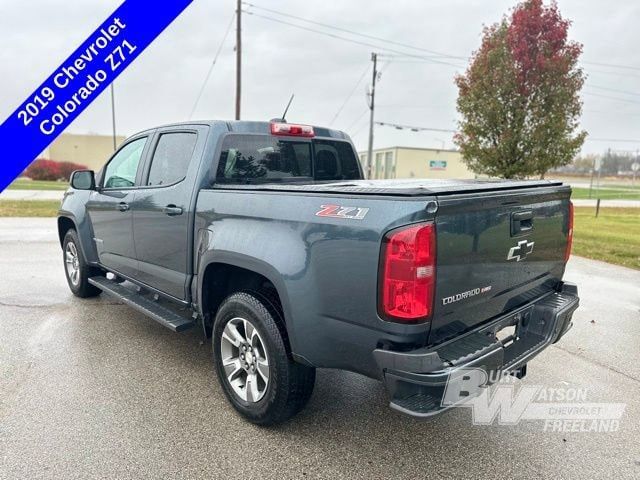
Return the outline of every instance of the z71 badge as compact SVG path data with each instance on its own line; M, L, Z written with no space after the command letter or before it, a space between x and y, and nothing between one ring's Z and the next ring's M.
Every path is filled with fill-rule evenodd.
M356 207L348 207L336 205L321 205L321 210L315 214L316 216L355 220L363 220L368 212L370 208Z

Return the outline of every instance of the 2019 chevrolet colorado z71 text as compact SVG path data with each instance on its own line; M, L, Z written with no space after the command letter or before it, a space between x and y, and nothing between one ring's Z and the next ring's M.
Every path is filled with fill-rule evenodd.
M571 245L573 216L569 187L550 181L440 180L365 180L352 144L347 134L325 128L287 123L210 121L175 124L143 131L126 140L100 172L75 171L59 212L58 225L68 286L80 298L107 292L176 332L198 325L212 341L214 361L221 387L234 408L252 422L271 425L285 420L301 410L312 394L316 367L345 369L384 381L392 408L422 418L446 409L441 400L447 377L465 366L524 375L529 360L568 331L578 300L576 287L562 280Z

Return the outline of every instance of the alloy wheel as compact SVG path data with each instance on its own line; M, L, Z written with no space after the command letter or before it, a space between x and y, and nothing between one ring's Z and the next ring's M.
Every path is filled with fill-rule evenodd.
M254 325L247 319L236 317L226 323L221 338L221 356L226 378L236 395L245 402L254 403L260 401L266 392L269 382L269 364L265 344Z
M65 264L67 275L71 282L74 286L78 286L80 279L80 265L77 248L74 242L68 242L65 249Z

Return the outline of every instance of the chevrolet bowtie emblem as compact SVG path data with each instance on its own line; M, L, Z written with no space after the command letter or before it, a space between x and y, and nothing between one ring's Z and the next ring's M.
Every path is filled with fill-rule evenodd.
M524 260L527 256L533 252L534 244L536 242L529 242L526 240L520 240L516 247L511 247L509 251L507 256L507 260L514 260L518 261Z

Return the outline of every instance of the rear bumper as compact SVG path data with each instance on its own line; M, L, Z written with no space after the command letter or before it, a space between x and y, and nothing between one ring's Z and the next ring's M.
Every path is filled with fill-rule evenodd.
M518 376L524 376L527 362L549 345L558 341L571 327L572 316L579 303L577 288L574 284L564 283L559 291L545 296L510 313L459 337L432 348L428 348L407 352L377 349L373 353L391 399L391 408L416 417L429 417L455 405L443 405L442 399L447 381L463 369L476 368L485 370L488 379L498 378L497 373L510 372ZM515 334L509 339L497 340L496 333L507 327L515 327ZM492 382L488 380L481 388Z

